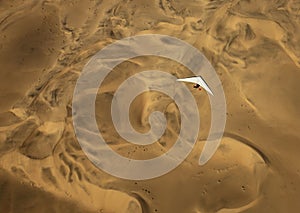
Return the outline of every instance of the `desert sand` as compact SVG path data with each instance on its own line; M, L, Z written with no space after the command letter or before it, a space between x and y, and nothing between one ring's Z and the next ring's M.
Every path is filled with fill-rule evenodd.
M298 120L300 116L300 2L296 0L163 0L68 0L24 1L0 1L0 198L0 212L39 212L153 213L252 212L300 212L300 124ZM195 97L201 116L201 125L197 143L192 152L182 164L168 174L154 179L139 181L119 179L104 172L91 163L81 148L75 136L72 121L72 97L75 84L84 66L93 55L107 45L125 37L150 33L168 35L184 40L202 52L215 68L222 83L226 97L227 109L227 122L221 145L211 160L201 167L197 163L209 129L210 109L207 94L193 89L192 85L187 85ZM148 116L154 109L164 112L168 121L168 127L162 138L153 145L139 146L131 144L119 137L113 125L110 114L110 104L114 93L120 84L130 76L140 71L154 69L162 70L178 77L185 77L191 74L189 70L176 62L161 57L143 56L122 63L113 70L99 89L96 104L96 112L99 129L112 149L126 157L134 159L149 159L160 155L171 148L177 138L179 126L179 113L171 98L157 92L149 91L138 96L130 106L130 121L136 130L142 132L149 130Z

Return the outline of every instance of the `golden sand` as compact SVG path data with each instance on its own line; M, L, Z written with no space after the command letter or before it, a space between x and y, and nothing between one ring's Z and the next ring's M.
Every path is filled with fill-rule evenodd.
M109 0L27 1L0 1L0 208L0 212L50 212L149 213L252 212L298 212L300 207L300 125L298 120L300 116L300 2L296 0L186 0ZM209 128L210 116L202 116L200 132L197 143L189 157L173 171L156 179L140 181L123 180L105 173L92 164L87 158L76 139L72 124L72 97L75 84L83 67L93 55L107 45L121 38L149 33L170 35L184 40L203 52L216 70L223 85L227 103L227 123L221 145L211 160L202 167L197 164ZM112 149L124 156L136 159L146 159L161 155L172 147L177 138L179 126L178 110L170 98L157 92L144 93L136 98L130 107L130 119L134 128L142 133L149 130L148 116L154 109L164 112L169 120L167 131L157 143L144 147L130 144L120 138L113 127L110 112L110 103L114 92L120 84L130 76L143 70L156 69L163 70L179 77L187 77L191 72L181 65L163 58L146 56L136 58L121 64L111 72L99 90L96 103L97 119L100 131ZM210 111L207 95L194 89L189 85L199 107L200 114L208 115Z

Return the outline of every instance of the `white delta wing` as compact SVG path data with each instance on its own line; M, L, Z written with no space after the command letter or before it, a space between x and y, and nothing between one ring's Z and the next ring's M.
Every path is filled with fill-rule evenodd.
M199 85L204 89L210 94L213 95L213 93L207 84L201 76L197 76L195 77L191 77L187 78L177 79L177 81L183 82L187 82L197 84Z

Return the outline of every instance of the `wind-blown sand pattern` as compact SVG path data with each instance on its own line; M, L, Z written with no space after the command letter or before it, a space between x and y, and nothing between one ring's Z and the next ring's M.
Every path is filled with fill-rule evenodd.
M300 205L300 147L299 142L300 92L300 2L296 0L197 0L154 0L50 1L27 1L15 0L0 2L0 179L0 212L52 212L145 213L256 212L298 212ZM72 124L72 96L76 81L83 67L95 53L116 40L124 37L149 33L170 35L186 41L203 52L217 72L222 82L227 101L227 124L221 145L211 160L202 167L197 164L210 124L210 107L206 93L194 89L188 84L198 104L201 117L200 132L197 143L189 157L173 171L156 179L141 181L122 180L109 175L94 166L86 157L76 139ZM110 114L110 106L113 95L120 84L130 76L141 71L155 69L164 71L179 77L188 77L191 72L178 63L163 58L146 56L132 59L117 66L108 76L98 92L96 111L99 129L108 144L118 153L134 159L149 159L160 155L172 147L177 137L180 125L179 111L170 98L158 92L143 93L133 101L130 111L130 119L134 128L142 133L149 130L148 115L156 109L165 113L168 122L166 132L156 144L145 146L132 145L120 138L113 126Z

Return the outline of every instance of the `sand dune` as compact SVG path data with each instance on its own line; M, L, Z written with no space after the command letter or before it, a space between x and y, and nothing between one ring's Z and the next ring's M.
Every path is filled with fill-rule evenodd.
M300 3L296 0L263 0L197 1L153 0L53 1L24 1L0 1L0 157L0 212L91 212L112 213L159 212L163 213L230 212L296 212L300 208L299 199L300 195L299 136L300 126L298 120L300 116L299 82L300 76ZM221 145L211 160L203 166L198 166L198 160L209 130L210 118L210 107L206 94L188 86L196 100L201 116L200 131L196 145L186 160L173 171L159 178L141 181L123 180L107 174L91 163L82 150L75 136L72 121L72 100L75 84L84 66L93 55L107 45L121 38L149 33L170 35L186 41L204 53L217 72L223 86L227 103L227 123ZM161 139L152 145L142 146L133 145L120 138L113 125L110 113L111 100L119 85L129 77L141 71L157 69L167 72L177 77L188 77L192 72L178 63L161 57L143 56L121 63L109 74L98 91L96 103L96 114L99 130L112 149L121 155L134 159L148 159L162 155L172 147L178 137L180 126L180 113L171 98L158 92L147 92L136 97L130 108L130 121L137 131L144 133L149 130L148 116L156 109L166 114L167 128Z

